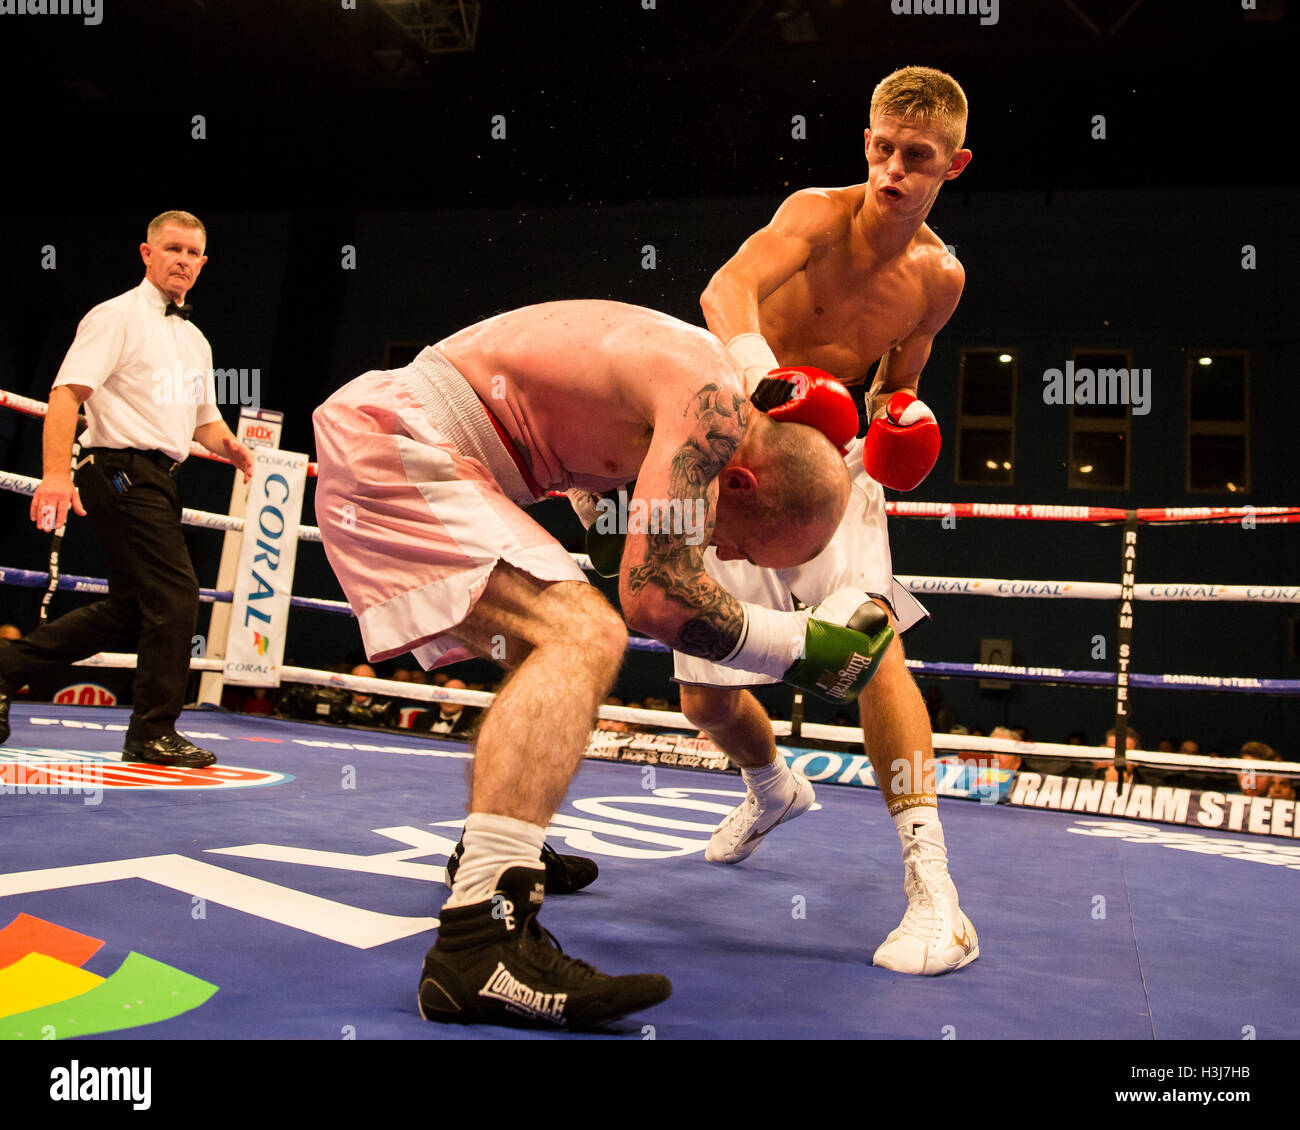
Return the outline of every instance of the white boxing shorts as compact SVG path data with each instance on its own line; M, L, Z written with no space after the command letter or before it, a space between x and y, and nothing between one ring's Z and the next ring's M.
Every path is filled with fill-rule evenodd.
M404 369L366 372L336 392L312 414L319 462L315 509L326 555L359 622L367 656L376 662L411 650L425 669L471 657L472 652L448 632L466 619L481 596L496 562L505 561L543 582L584 581L584 574L560 544L519 508L537 500L470 384L441 353L429 346Z
M796 601L811 607L843 587L860 588L866 596L883 599L890 607L900 635L930 615L922 604L893 578L882 487L865 472L862 461L862 438L851 444L846 458L852 477L852 492L842 521L827 547L814 559L798 567L778 570L758 567L745 560L719 561L712 546L704 554L705 571L736 599L783 611L794 611ZM719 687L747 687L780 682L776 677L724 667L716 663L674 651L674 682Z

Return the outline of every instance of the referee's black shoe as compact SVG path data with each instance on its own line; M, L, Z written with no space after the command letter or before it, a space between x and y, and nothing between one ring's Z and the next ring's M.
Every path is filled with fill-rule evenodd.
M419 1014L426 1020L448 1023L479 1023L550 1029L590 1029L661 1002L672 993L669 980L656 974L610 976L563 952L553 937L535 919L543 897L543 868L515 866L502 871L491 899L465 906L442 908L437 942L425 957L418 993Z
M174 731L153 739L127 738L122 758L123 762L145 762L167 767L206 768L216 763L216 756L209 751L199 748Z
M549 895L562 895L571 894L588 886L597 878L599 871L595 861L581 856L557 854L548 844L542 844L541 861L545 869L545 893ZM448 887L452 886L464 852L463 838L457 844L446 865Z

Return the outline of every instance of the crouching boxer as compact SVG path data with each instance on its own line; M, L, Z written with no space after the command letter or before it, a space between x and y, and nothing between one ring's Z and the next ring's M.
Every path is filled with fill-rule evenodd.
M627 624L683 652L846 698L857 693L893 637L884 614L857 616L863 594L834 595L822 610L780 611L737 602L703 571L703 552L710 543L773 569L797 566L821 552L841 520L850 493L849 474L833 444L811 426L775 421L750 405L742 379L713 335L651 310L605 301L568 301L523 308L469 327L426 349L407 368L363 374L335 394L314 413L319 469L315 508L326 553L359 623L372 662L411 650L426 668L475 655L496 659L512 672L479 728L463 851L419 985L419 1009L428 1020L588 1028L663 1001L672 990L666 978L652 974L608 976L564 954L537 922L545 875L540 858L546 828L582 756L598 705L612 687L628 637L622 618L586 580L567 552L521 509L557 490L608 490L637 478L633 502L663 517L646 532L628 532L619 591Z

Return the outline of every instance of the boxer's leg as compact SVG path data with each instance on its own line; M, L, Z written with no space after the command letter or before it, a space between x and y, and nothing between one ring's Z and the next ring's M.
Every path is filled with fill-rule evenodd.
M505 654L504 664L514 671L482 721L477 738L470 813L492 813L544 826L560 803L589 739L596 708L612 687L626 649L627 631L622 619L597 590L584 582L544 583L503 562L496 566L485 590L467 619L450 633L484 656Z
M859 695L859 707L865 750L891 814L914 799L935 808L934 759L929 717L922 695L906 665L901 638L896 636L894 642L879 661L879 669Z
M770 722L764 709L750 691L739 688L682 684L681 689L681 709L686 718L708 736L740 769L758 769L771 765L778 755Z
M740 768L746 787L746 799L721 822L705 851L707 861L734 863L750 856L771 828L808 810L814 799L812 787L802 776L792 773L778 753L768 715L746 686L777 682L772 677L728 669L718 664L674 652L674 675L681 688L682 712ZM777 570L759 568L744 560L719 560L711 547L703 555L707 573L737 599L784 611L792 610L794 605L788 584Z
M485 590L467 620L451 632L479 654L495 658L513 672L481 722L475 740L476 749L470 812L510 816L544 828L559 804L586 747L598 704L610 693L625 652L627 630L621 618L596 589L584 582L544 583L502 561L495 568ZM572 893L589 885L599 873L594 861L580 856L560 855L543 843L537 846L545 867L547 893ZM466 853L463 838L448 862L448 885L456 889ZM462 886L459 898L471 902L481 891L467 895ZM483 874L491 867L487 861L479 864Z
M958 904L958 894L947 868L947 849L937 811L934 756L928 712L918 688L906 665L901 639L897 637L880 662L880 668L859 696L864 746L901 841L908 908L901 923L875 952L874 964L900 972L929 975L950 972L974 961L980 953L975 929Z
M582 581L542 582L501 561L465 621L449 633L484 656L502 657L512 675L485 716L477 738L470 814L463 835L464 850L449 899L442 909L437 945L426 955L418 996L421 1014L431 1020L592 1027L662 1001L672 991L667 979L654 975L608 976L562 953L535 921L544 890L544 870L539 861L547 823L562 799L588 740L597 704L610 689L624 653L627 632L620 617L596 590Z
M709 862L738 863L752 854L772 828L809 810L816 796L805 778L791 772L778 754L771 724L762 706L751 692L740 688L682 684L682 712L692 724L699 727L741 769L747 796L717 827L704 854Z
M928 718L921 696L905 665L902 643L897 637L859 698L865 753L871 762L901 842L908 908L900 925L875 952L875 963L902 972L931 975L957 969L979 955L975 930L957 905L957 892L947 869L947 853L935 799L933 751ZM792 593L811 606L842 587L860 588L889 611L891 624L899 636L927 613L893 577L882 488L861 470L861 440L857 440L845 458L856 469L853 495L839 531L822 555L805 566L783 572Z

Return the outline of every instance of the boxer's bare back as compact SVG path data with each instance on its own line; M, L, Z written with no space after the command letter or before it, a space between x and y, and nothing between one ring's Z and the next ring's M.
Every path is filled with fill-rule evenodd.
M743 396L743 381L711 333L655 311L606 300L571 300L540 304L501 314L451 335L436 346L452 361L510 436L541 486L559 491L574 486L599 492L634 479L648 452L656 422L665 413L682 413L705 385L718 385Z

